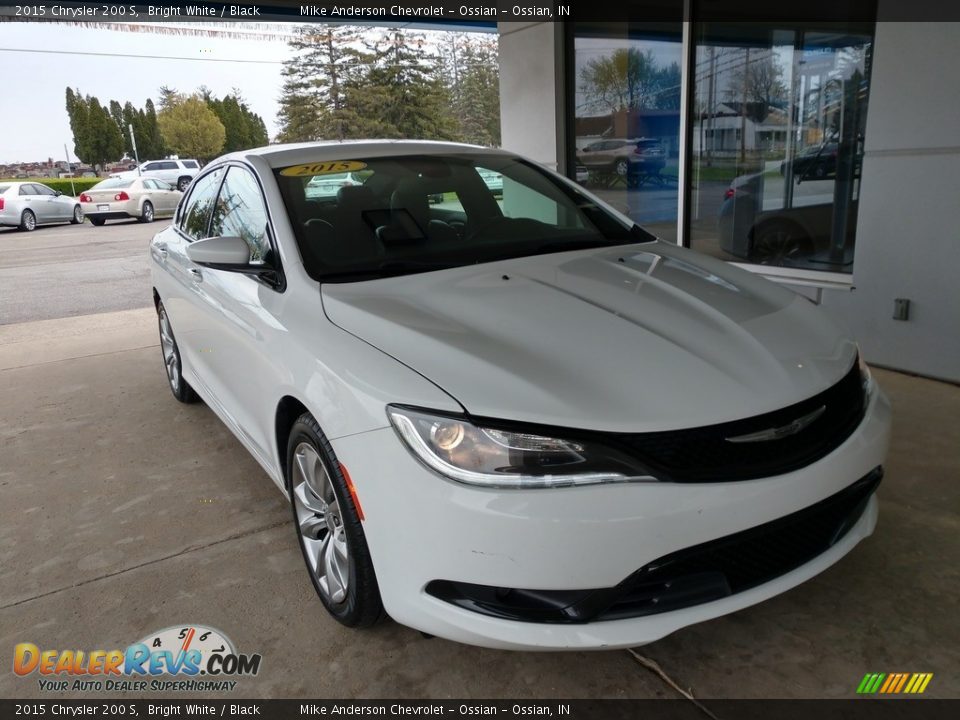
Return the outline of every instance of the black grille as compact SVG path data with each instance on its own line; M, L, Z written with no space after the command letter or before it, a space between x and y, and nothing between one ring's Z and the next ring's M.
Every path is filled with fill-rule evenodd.
M720 599L755 587L796 569L826 551L842 538L860 520L869 499L882 479L883 471L878 467L848 488L814 505L787 516L744 531L682 550L660 558L644 566L615 587L583 590L547 591L496 587L441 580L431 581L426 589L431 595L473 611L505 619L544 623L572 623L631 618L666 612Z
M865 395L857 361L843 379L827 390L809 399L780 410L742 420L692 429L616 436L619 441L630 448L659 479L676 482L710 482L744 480L779 475L801 468L827 455L847 439L863 418L865 410ZM735 438L776 428L783 428L800 419L817 412L821 407L823 412L802 430L788 436L759 442L732 442L727 438Z
M747 590L800 567L828 549L841 539L860 518L870 497L881 481L882 469L878 468L852 486L812 506L780 519L719 539L673 553L647 564L620 585L623 591L616 601L599 615L597 619L613 619L657 613L685 607Z

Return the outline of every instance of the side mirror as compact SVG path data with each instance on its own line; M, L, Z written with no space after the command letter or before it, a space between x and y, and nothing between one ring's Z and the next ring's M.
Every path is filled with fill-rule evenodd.
M186 246L186 253L189 259L199 265L213 269L246 274L255 276L282 292L286 286L285 277L278 262L273 256L273 251L268 252L263 263L251 263L249 247L242 238L233 236L217 236L194 241Z
M218 269L243 271L250 267L250 257L249 246L242 238L230 236L218 236L198 240L186 246L186 253L190 260L198 264L213 267Z
M54 195L58 197L63 195L62 191L56 190Z

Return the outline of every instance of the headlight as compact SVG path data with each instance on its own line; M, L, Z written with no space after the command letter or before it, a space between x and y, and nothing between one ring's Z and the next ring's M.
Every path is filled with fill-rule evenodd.
M436 415L428 412L397 406L387 406L388 414L394 427L411 452L426 465L442 475L465 484L495 488L547 488L610 483L657 481L654 477L633 458L613 448L594 442L556 438L523 432L478 426L461 417Z

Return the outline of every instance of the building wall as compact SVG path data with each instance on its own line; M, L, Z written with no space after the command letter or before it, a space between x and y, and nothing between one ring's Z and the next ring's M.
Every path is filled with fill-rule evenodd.
M883 22L883 16L898 0L880 0L862 174L852 292L824 291L824 309L844 321L861 343L865 357L872 363L960 382L960 153L960 86L954 75L960 64L960 23L921 23ZM911 299L909 321L892 320L895 298Z
M562 154L559 150L564 134L562 67L561 54L563 29L561 23L545 22L529 23L506 22L498 24L499 48L502 146L506 149L522 154L550 168L562 170Z
M894 8L898 0L880 0L860 197L853 291L824 290L823 307L851 330L860 342L865 356L871 363L960 382L960 107L960 86L953 77L960 64L960 23L922 23L884 22L884 13ZM503 146L554 168L563 163L562 26L553 23L499 24ZM911 300L909 321L892 319L895 297Z

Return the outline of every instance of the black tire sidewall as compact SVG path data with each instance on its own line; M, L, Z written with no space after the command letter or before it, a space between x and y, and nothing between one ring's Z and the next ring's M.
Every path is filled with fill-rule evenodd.
M333 618L347 627L365 627L373 624L383 615L377 582L361 522L332 447L312 415L306 413L295 422L291 430L286 450L286 478L295 531L307 572L320 600ZM349 554L349 575L347 595L343 603L334 605L324 596L315 573L310 568L302 538L300 534L293 489L293 477L294 450L303 442L309 442L318 453L329 475L340 510L341 519L346 534Z
M35 214L31 210L27 209L22 212L20 228L24 231L30 232L36 228L37 223ZM32 226L28 224L26 220L27 216L33 217L33 222Z
M146 200L141 210L140 221L144 223L148 223L153 221L153 216L154 210L152 205L153 204ZM149 206L151 213L149 217L147 215L147 209Z

